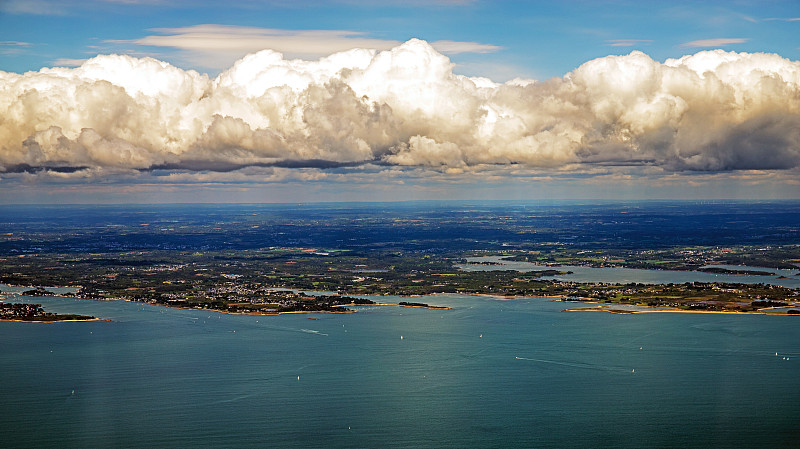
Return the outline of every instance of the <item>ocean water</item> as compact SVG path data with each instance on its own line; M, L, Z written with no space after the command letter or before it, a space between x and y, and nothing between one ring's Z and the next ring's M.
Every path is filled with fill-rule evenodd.
M795 447L800 438L800 317L661 313L620 315L597 312L561 312L565 305L540 298L501 299L458 295L436 295L419 300L453 307L452 311L389 307L362 307L354 314L293 314L269 317L189 311L118 301L101 302L62 298L6 298L41 303L50 311L91 314L111 321L42 324L0 322L0 366L2 375L0 433L3 447L148 447L515 448Z

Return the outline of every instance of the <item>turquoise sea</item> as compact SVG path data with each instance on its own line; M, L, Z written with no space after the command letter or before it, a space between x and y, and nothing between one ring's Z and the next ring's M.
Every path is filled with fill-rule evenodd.
M5 298L44 304L49 311L91 314L111 321L42 324L0 322L2 382L0 432L3 447L64 447L489 448L531 448L796 447L800 438L800 317L663 313L619 315L597 312L561 312L565 305L542 298L501 299L475 296L439 295L418 299L431 304L451 306L452 311L390 307L361 307L356 314L296 314L268 317L179 310L119 301L100 302L62 298Z

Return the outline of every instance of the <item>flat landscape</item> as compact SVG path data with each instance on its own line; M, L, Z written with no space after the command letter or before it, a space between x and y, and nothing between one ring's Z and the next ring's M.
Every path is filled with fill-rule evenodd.
M557 300L672 308L676 310L799 314L800 291L792 282L800 280L800 209L797 202L732 202L686 203L654 202L595 204L455 203L418 203L262 205L223 205L4 207L0 253L0 283L36 288L23 293L32 297L53 295L46 287L74 287L64 295L97 300L120 299L183 308L210 309L231 313L348 312L347 306L373 303L359 295L415 296L448 293L517 297L546 296ZM569 280L569 266L649 270L671 274L670 282L582 282ZM726 276L726 282L693 282L690 272ZM536 269L518 270L504 265L514 262L532 263Z

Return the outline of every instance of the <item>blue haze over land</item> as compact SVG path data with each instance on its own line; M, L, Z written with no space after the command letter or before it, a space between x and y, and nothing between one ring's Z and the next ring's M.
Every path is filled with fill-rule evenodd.
M43 251L112 251L146 249L250 249L274 246L314 246L345 249L359 248L363 245L386 245L412 251L449 250L504 250L503 243L555 243L564 247L648 249L692 245L780 245L800 242L800 201L562 201L433 201L364 203L208 204L106 205L0 205L0 225L15 236L0 243L0 250L11 254Z

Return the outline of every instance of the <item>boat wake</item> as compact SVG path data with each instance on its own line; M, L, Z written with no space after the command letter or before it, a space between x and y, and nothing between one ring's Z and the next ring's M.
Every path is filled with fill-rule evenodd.
M597 365L574 362L568 362L553 360L529 358L516 356L515 359L519 360L536 362L578 368L605 371L632 372L625 368Z

